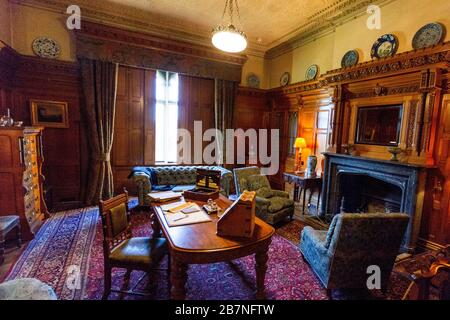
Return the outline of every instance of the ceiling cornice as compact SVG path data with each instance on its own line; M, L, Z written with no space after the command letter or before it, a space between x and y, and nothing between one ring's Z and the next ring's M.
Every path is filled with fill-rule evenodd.
M298 27L277 40L266 46L251 40L245 54L272 59L307 43L333 32L336 27L357 16L365 13L368 5L373 4L382 6L397 0L336 0L333 4L309 17L306 23ZM199 45L212 47L210 33L203 30L187 28L175 23L167 23L157 17L147 18L150 13L131 8L125 10L111 7L109 11L102 10L86 0L79 0L77 4L81 7L82 19L111 26L125 28L129 30L186 42L186 41ZM43 9L65 15L67 6L74 3L69 0L8 0L12 3Z
M194 44L211 47L215 49L211 44L211 34L208 32L197 31L193 32L184 28L174 28L172 24L167 24L157 20L150 22L148 20L140 19L130 14L122 12L107 12L96 9L95 7L78 1L81 10L82 18L88 21L116 27L124 28L131 31L135 31L152 35L185 42L190 42ZM67 7L71 1L63 0L9 0L9 2L19 5L27 6L65 15ZM245 54L254 56L263 57L268 48L255 42L250 42Z
M366 14L369 5L378 5L380 7L398 0L343 0L335 2L335 4L317 13L309 18L307 23L299 27L294 31L286 35L282 38L271 44L264 57L271 60L294 49L306 44L335 31L335 28L361 15Z

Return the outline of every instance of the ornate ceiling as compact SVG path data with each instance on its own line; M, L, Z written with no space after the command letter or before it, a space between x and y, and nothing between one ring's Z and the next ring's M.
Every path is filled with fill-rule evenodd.
M204 44L210 42L210 33L213 27L221 22L225 0L20 0L10 0L23 4L43 7L65 13L66 5L75 4L79 5L85 18L105 23L124 26L138 30ZM341 21L364 12L369 4L385 2L394 0L239 0L242 27L247 34L250 43L249 52L263 54L270 50L273 55L275 49L292 45L293 38L297 42L317 32L323 32L324 29L331 28Z

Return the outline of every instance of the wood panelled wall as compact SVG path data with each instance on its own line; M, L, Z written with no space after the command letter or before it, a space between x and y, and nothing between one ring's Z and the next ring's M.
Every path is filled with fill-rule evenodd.
M450 48L450 42L431 48L399 54L391 58L363 63L351 68L334 70L328 72L315 81L304 82L268 91L266 95L271 107L271 127L285 131L289 112L299 111L299 136L305 137L310 150L317 155L324 151L343 152L342 145L353 143L357 108L368 105L377 105L402 104L404 108L400 146L406 150L401 160L425 165L427 172L426 191L424 196L424 203L419 244L432 249L450 243ZM356 145L356 155L389 160L390 156L385 147L364 145ZM281 150L281 171L289 169L292 162L285 151ZM277 187L283 184L281 174L271 177L271 183ZM286 147L285 140L286 134L282 133L280 144L282 149Z
M136 192L134 184L128 178L131 168L135 166L154 165L154 101L155 71L137 68L119 66L115 122L115 131L112 152L112 166L114 178L114 183L115 193L120 193L125 187L132 193Z
M112 153L112 165L114 177L114 184L115 192L120 193L125 186L131 193L136 193L135 186L128 177L132 168L136 166L146 166L155 164L154 148L155 144L155 82L156 72L152 70L123 66L119 66L118 91L116 108L115 131ZM194 129L194 121L202 121L203 132L210 128L214 128L214 80L180 75L179 80L180 87L179 96L179 108L178 127L187 129L192 133ZM194 153L190 157L194 162ZM209 144L204 141L204 145Z
M51 187L53 202L57 204L66 204L70 206L78 206L81 198L81 186L84 181L87 164L87 151L84 136L84 127L81 120L80 109L82 93L79 69L77 64L20 55L8 47L0 48L0 115L6 114L6 109L10 107L12 117L16 120L24 121L25 126L31 126L30 107L30 99L61 101L68 102L69 129L45 128L43 132L44 165L42 170L46 178L44 184L46 188Z

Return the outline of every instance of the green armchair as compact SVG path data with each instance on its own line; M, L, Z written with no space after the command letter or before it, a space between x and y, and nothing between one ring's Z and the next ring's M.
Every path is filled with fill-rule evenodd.
M289 216L291 221L294 213L294 201L289 198L289 194L284 191L276 190L272 189L266 176L261 175L260 168L254 166L252 167L233 169L236 192L239 197L244 190L256 191L256 215L263 220L272 225L284 220Z
M404 236L409 219L408 215L396 213L352 214L335 214L328 231L315 230L307 225L301 232L300 249L304 258L310 265L326 289L356 289L367 288L367 280L369 276L367 268L374 265L379 267L381 272L381 289L386 289L396 257L399 253L401 243Z

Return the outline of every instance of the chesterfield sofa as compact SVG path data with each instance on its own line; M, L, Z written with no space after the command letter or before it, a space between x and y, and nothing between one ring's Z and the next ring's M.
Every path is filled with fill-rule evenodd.
M196 169L203 169L221 171L221 193L227 197L230 195L230 186L233 176L232 172L220 166L152 166L150 167L137 167L133 168L129 176L138 188L139 206L146 206L150 205L150 200L147 195L152 191L163 190L171 190L175 192L178 192L194 188L196 183Z

